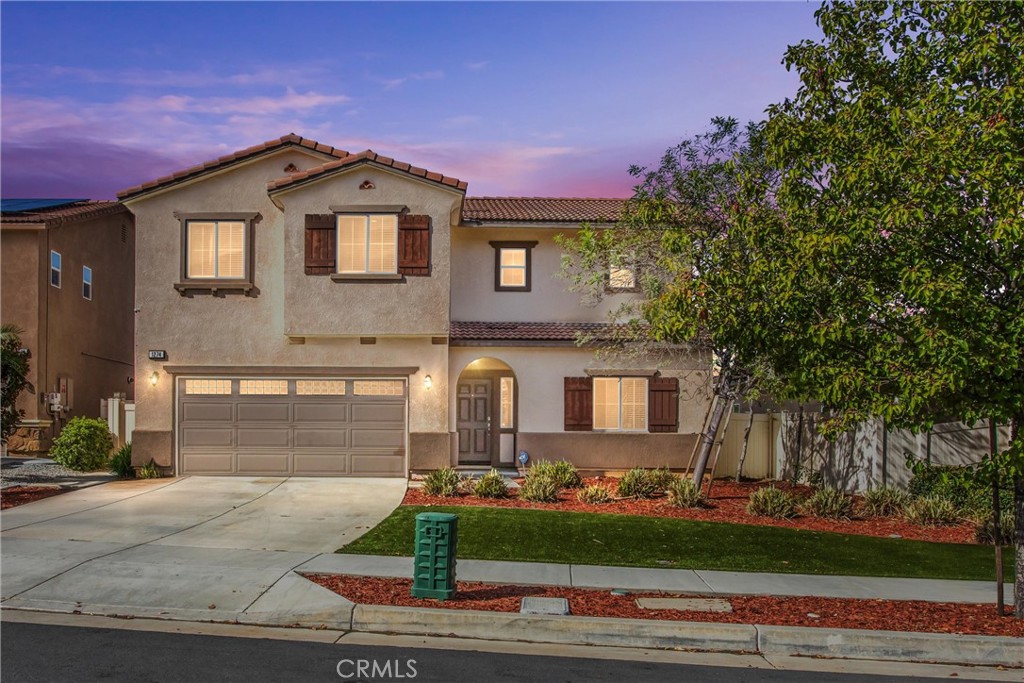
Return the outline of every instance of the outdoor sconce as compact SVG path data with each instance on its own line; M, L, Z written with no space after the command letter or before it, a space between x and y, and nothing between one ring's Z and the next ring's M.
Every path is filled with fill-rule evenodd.
M159 375L157 371L153 371L150 376L150 382L152 386L156 386L158 382L159 376Z
M423 382L424 388L429 391L432 387L432 379L430 375L425 375Z

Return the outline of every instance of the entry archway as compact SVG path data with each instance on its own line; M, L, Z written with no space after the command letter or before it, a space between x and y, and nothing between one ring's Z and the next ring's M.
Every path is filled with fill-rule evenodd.
M455 387L456 434L457 444L457 464L461 466L514 466L515 438L518 419L518 385L513 369L506 363L496 358L482 357L471 362L461 372Z

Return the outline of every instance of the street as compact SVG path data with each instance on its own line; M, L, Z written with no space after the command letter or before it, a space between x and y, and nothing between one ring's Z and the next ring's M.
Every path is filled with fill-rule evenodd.
M500 681L615 682L693 682L750 683L776 681L826 683L830 681L874 683L924 681L931 678L907 676L907 665L892 663L892 670L902 669L899 676L774 669L761 661L760 668L558 656L536 655L537 645L511 644L523 654L507 651L503 653L324 642L341 634L292 630L295 637L319 638L321 642L270 639L253 636L239 637L16 622L5 617L2 628L0 674L5 683L107 682L162 683L205 681L250 683L255 682L419 681L444 683ZM714 661L715 656L684 653L656 653L651 659L677 656ZM956 680L973 680L961 672ZM177 628L172 622L165 622L168 631ZM246 627L224 626L225 632Z

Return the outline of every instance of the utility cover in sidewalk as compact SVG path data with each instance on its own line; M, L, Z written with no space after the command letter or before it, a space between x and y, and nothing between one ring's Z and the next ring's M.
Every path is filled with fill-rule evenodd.
M520 612L523 614L542 615L569 615L569 610L567 598L524 597L521 602L521 608Z
M640 598L635 601L641 609L711 612L732 612L732 606L727 600L706 598Z

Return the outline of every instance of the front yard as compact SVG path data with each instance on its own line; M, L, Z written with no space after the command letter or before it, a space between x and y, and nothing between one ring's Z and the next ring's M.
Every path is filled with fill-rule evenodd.
M402 505L373 530L337 552L353 554L408 556L413 553L414 519L419 512L450 512L459 515L458 557L470 559L524 561L595 565L868 576L979 580L995 580L993 549L987 546L884 538L768 526L700 521L679 518L488 507ZM1004 553L1004 574L1008 582L1014 580L1013 551Z

